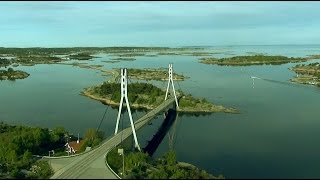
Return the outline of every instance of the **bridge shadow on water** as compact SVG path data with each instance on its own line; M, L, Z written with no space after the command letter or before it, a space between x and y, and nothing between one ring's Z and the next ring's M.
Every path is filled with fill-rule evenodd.
M148 143L144 149L143 147L143 151L147 153L151 156L152 156L158 147L169 130L173 123L176 119L177 115L177 111L174 109L169 109L166 114L166 116L163 122L157 132L149 142L148 140Z

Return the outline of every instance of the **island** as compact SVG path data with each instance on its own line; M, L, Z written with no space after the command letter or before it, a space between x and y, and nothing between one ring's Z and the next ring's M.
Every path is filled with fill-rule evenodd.
M290 80L290 81L302 84L317 85L319 88L320 86L320 63L311 63L311 64L304 65L306 64L299 64L289 69L293 71L297 74L297 76L291 79Z
M128 70L128 74L129 78L143 80L159 80L163 81L168 80L168 69L166 68L161 68L157 69L151 68L138 69L130 68L126 70ZM174 73L173 74L173 80L180 81L182 81L188 78L190 78L180 74ZM118 68L117 71L120 71Z
M128 71L128 77L133 79L142 80L149 80L164 81L168 80L168 69L166 68L159 68L157 69L153 68L149 68L139 69L129 68ZM93 64L74 62L72 63L58 63L60 64L76 66L82 68L98 70L102 73L102 76L113 76L110 81L114 82L119 76L120 74L120 69L116 68L110 69L105 69L103 65ZM178 81L182 81L189 78L189 77L180 74L174 73L173 74L173 80ZM103 61L104 62L106 62L113 63L108 61Z
M22 56L20 55L15 58L14 58L12 62L23 65L24 66L34 66L36 64L55 64L59 62L64 61L62 58L54 56L47 55L41 56L43 55L34 55Z
M221 54L221 52L187 52L183 53L183 55L194 56L210 56L214 54Z
M307 55L308 57L306 58L311 59L320 59L320 55L318 54L315 54L311 55Z
M160 52L156 55L182 55L180 53L170 52Z
M149 55L144 55L147 57L159 57L155 54L147 54Z
M84 60L89 60L93 58L98 58L94 56L93 56L89 53L80 53L76 54L72 54L68 56L69 58L69 59Z
M113 75L114 77L115 78L119 73L112 70L107 70L101 67L104 67L104 65L96 64L81 63L77 62L72 62L74 63L61 63L59 64L67 65L71 65L77 67L86 69L90 69L97 70L101 72L102 76L108 76Z
M135 58L131 58L127 57L129 58L122 57L118 58L114 58L110 60L119 61L132 61L137 60Z
M226 65L233 66L240 66L261 65L278 65L282 64L291 63L304 62L308 60L308 58L296 57L277 56L257 55L253 55L251 56L238 56L223 58L214 58L216 57L202 58L200 59L200 63L209 64L216 64L222 66L228 66Z
M163 102L165 95L165 91L151 84L147 83L132 83L127 85L129 90L128 93L128 100L129 98L131 108L136 109L154 109ZM107 83L105 82L100 85L95 86L86 88L81 92L81 95L97 100L105 104L113 106L119 106L121 97L120 90L120 83ZM199 99L195 98L190 95L184 95L181 91L176 94L183 96L180 100L180 105L177 111L188 113L194 113L198 112L209 113L217 112L234 113L239 113L236 109L232 108L228 108L221 106L215 105L209 102L204 99Z
M17 70L16 71L11 68L8 68L8 70L0 70L0 80L9 80L13 81L17 79L23 79L27 78L30 74L27 73L23 71Z
M119 52L112 54L112 56L125 57L132 57L141 56L145 56L145 53L142 53L143 52L145 51L143 50L139 51L137 51L122 53L124 52ZM139 53L140 51L141 53Z
M119 60L105 60L100 62L111 63L117 63L121 61Z

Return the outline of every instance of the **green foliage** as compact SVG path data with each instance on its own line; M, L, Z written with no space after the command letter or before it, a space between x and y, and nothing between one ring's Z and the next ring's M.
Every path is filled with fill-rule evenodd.
M0 124L0 144L4 145L0 147L0 156L1 172L5 174L9 173L11 177L22 178L23 174L21 173L21 169L28 169L35 161L31 154L43 155L47 155L48 151L60 146L63 142L57 140L56 136L61 137L62 132L60 127L50 132L46 127L45 129L37 127L13 126L5 124L2 121Z
M203 106L205 105L209 105L207 104L212 105L204 98L200 99L192 97L192 95L191 94L183 96L180 100L179 103L179 104L181 108L193 108L198 104Z
M52 136L51 140L54 142L58 142L60 141L65 142L64 140L65 134L68 132L63 128L65 127L55 127L52 131L51 138Z
M178 162L176 160L176 155L175 151L171 151L173 150L170 151L165 154L165 158L166 164L168 164L170 166L174 165Z
M29 74L23 71L18 70L16 71L11 68L8 68L7 72L6 70L0 70L0 80L4 80L5 79L4 77L6 76L8 80L23 79L29 76Z
M133 169L135 167L140 167L144 165L145 163L149 163L150 161L150 156L149 158L148 154L140 152L136 152L134 153L133 152L129 153L129 154L125 156L125 169Z
M148 68L144 69L128 69L128 76L131 78L136 79L153 80L159 80L168 79L168 69L164 68L155 69L151 68ZM186 78L187 78L180 74L174 73L173 74L173 78L176 79L182 80Z
M3 58L0 58L0 67L5 67L10 65L11 63L11 61L7 59Z
M49 164L48 161L42 161L40 160L35 163L34 163L30 169L31 172L27 175L27 178L34 179L47 179L53 174L53 170Z
M32 153L31 152L27 150L28 151L25 151L22 157L22 162L25 164L29 164L32 157Z
M122 169L122 156L119 155L117 151L117 148L116 148L112 150L108 153L107 157L107 161L111 168L117 173L118 173L120 169L122 173L121 167Z
M219 58L221 59L211 57L209 58L202 58L200 59L202 63L209 64L228 65L249 65L274 64L272 65L284 64L290 62L295 62L306 61L307 59L308 58L296 57L276 56L269 56L263 55L257 54L259 55L245 56L238 56L223 58Z
M90 53L77 53L79 54L69 55L70 60L71 59L84 60L88 60L94 58L94 56L91 56Z
M320 86L319 79L320 81L320 63L316 62L304 65L306 64L299 64L293 67L292 70L301 75L305 75L309 76L309 79L305 79L304 82L307 83L308 83L308 81L312 79L312 80L317 82L317 86Z
M128 90L129 88L128 94L128 98L131 103L144 104L148 104L152 105L153 104L161 103L162 102L157 102L157 97L166 95L164 94L166 93L159 88L151 84L145 83L131 83L133 84L128 84ZM121 95L120 92L121 88L120 83L108 83L104 82L101 86L94 88L95 93L97 93L101 96L110 98L112 101L116 102L120 102Z
M89 128L85 133L84 137L83 142L80 148L80 151L84 151L86 148L87 147L92 147L96 146L100 144L100 142L102 142L104 135L102 131L96 131L95 129L91 128Z
M217 177L210 174L203 170L201 170L191 165L181 165L177 163L176 157L176 153L174 151L170 151L165 154L163 158L156 160L153 159L147 154L140 152L135 152L125 153L125 179L225 179L221 174ZM111 168L118 174L123 171L122 168L122 157L117 152L117 147L108 153L107 160Z

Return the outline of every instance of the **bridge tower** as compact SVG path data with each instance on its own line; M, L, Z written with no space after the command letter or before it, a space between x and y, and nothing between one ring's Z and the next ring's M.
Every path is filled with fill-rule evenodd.
M135 143L135 147L139 149L139 151L141 151L137 138L135 128L133 121L130 107L128 99L127 90L127 86L128 82L127 77L127 69L125 68L121 68L121 99L118 113L116 125L115 132L115 136L118 132L119 120L120 120L121 112L123 104L123 100L125 99L126 103L126 105L128 112L130 120L132 130Z
M179 108L178 102L174 86L173 79L173 65L171 62L169 65L169 69L168 71L169 75L167 88L165 97L165 101L167 98L170 84L171 81L172 88L174 95L176 103L176 106Z

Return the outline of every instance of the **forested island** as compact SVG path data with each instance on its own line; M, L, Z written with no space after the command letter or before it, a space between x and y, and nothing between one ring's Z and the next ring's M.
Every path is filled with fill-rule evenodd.
M9 80L13 81L17 79L23 79L28 77L29 75L29 74L23 71L17 70L13 70L12 68L8 68L8 70L0 70L0 80Z
M316 85L319 87L320 87L320 64L318 63L312 63L310 64L304 65L306 64L299 64L289 69L292 70L298 75L296 77L291 79L292 82L296 82L301 84L305 84Z
M124 168L122 162L122 156L117 153L117 147L107 154L107 162L112 169L121 177L125 179L225 179L223 175L215 176L190 164L177 161L175 152L171 151L167 152L162 158L154 159L146 153L140 152L124 152L125 155L124 160ZM125 171L123 175L123 170Z
M128 70L128 74L129 78L143 80L160 80L165 81L163 80L168 80L168 69L166 68L161 68L157 69L151 68L138 69L130 68L126 70ZM182 81L188 78L190 78L180 74L174 73L173 74L173 80ZM119 69L118 71L120 71Z
M153 68L149 68L139 69L129 68L128 71L128 77L132 79L143 80L154 80L163 81L168 80L168 69L166 68L159 68L157 69ZM73 62L75 63L60 63L62 64L76 66L82 68L99 70L102 74L104 76L108 76L112 75L113 76L111 81L115 81L113 80L120 76L120 69L114 68L110 70L108 69L103 68L103 65L96 64L92 65L92 64ZM178 81L182 81L186 79L191 78L180 74L174 73L173 74L173 80ZM102 61L105 62L107 61Z
M138 109L142 108L147 109L153 109L162 103L164 99L165 95L165 91L151 84L145 83L133 83L128 85L128 89L131 89L128 92L128 97L132 108ZM105 82L100 85L86 88L81 92L81 94L90 98L100 101L105 104L116 106L119 106L121 96L120 91L120 83L107 83ZM181 92L177 92L177 94L183 96L180 100L180 105L178 111L183 112L203 112L210 113L215 112L238 113L236 109L232 108L228 108L221 106L215 105L209 102L204 99L199 99L195 98L190 95L185 95Z
M202 58L200 59L200 63L209 64L215 64L223 66L229 65L232 66L240 66L261 65L278 65L282 64L300 62L304 62L308 60L309 58L296 57L276 56L258 55L254 55L252 56L238 56L223 58L216 58L212 57L206 58Z
M145 54L143 53L126 53L124 54L116 54L117 56L122 57L130 57L141 56L145 56Z
M137 59L133 58L129 58L131 57L124 58L126 57L122 57L118 58L114 58L110 60L117 61L133 61Z
M84 60L89 60L93 58L96 58L96 56L93 56L89 53L80 53L76 54L73 54L68 56L69 58L69 59Z

